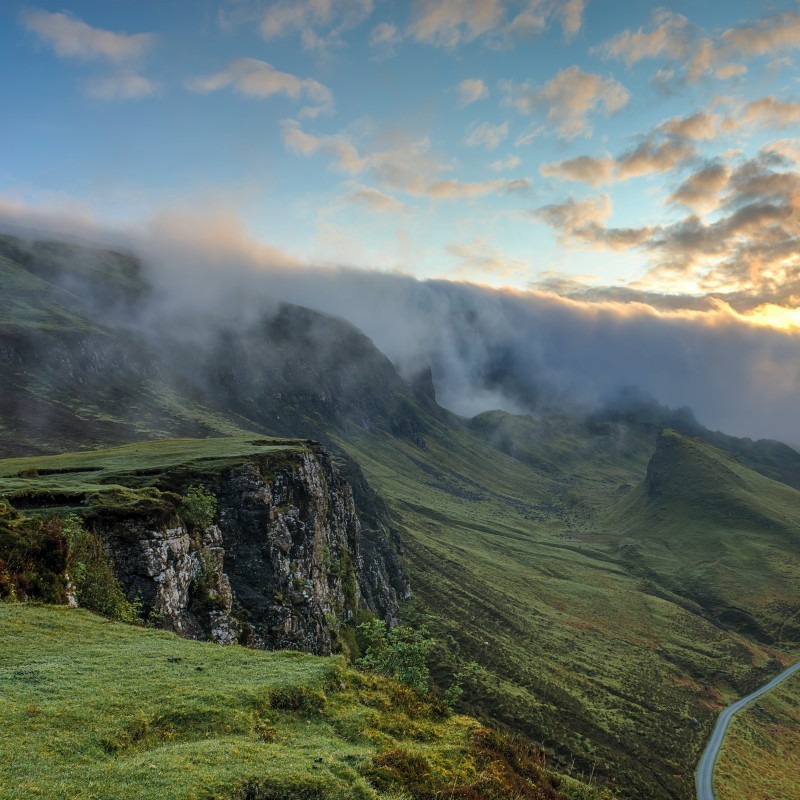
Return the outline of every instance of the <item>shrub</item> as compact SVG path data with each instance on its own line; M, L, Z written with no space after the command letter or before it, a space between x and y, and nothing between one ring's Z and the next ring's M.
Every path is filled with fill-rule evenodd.
M407 626L398 626L388 630L383 620L375 619L358 625L363 656L358 663L363 667L393 678L421 694L429 689L429 671L427 659L435 640L428 637L426 628L415 630Z
M67 569L73 588L79 606L116 620L131 623L140 623L142 614L141 600L128 602L116 577L99 535L84 528L80 518L71 514L61 521L61 529L67 542L69 554Z
M212 524L217 510L217 501L214 495L202 486L193 485L188 488L183 497L178 510L179 515L188 529L197 531L206 529Z
M57 521L38 518L23 518L5 499L0 499L0 598L12 601L34 599L52 603L62 603L66 601L66 583L64 575L67 562L67 544Z

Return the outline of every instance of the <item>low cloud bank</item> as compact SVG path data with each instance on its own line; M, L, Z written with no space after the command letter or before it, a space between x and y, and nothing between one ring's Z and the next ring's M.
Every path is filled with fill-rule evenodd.
M313 267L249 237L235 217L217 213L202 217L186 214L161 214L136 230L112 231L98 227L81 215L30 214L0 203L0 219L35 229L61 230L139 253L156 292L143 324L153 330L171 329L198 339L222 327L247 326L279 300L303 305L346 319L366 333L408 378L429 364L432 369L439 403L466 417L496 407L520 413L544 408L589 410L632 386L671 407L690 406L704 425L737 435L780 439L794 446L800 445L800 419L796 413L800 391L800 330L796 327L783 330L749 320L721 303L711 310L656 308L644 302L581 301L543 292L517 292L444 281L420 281L407 276L335 267Z

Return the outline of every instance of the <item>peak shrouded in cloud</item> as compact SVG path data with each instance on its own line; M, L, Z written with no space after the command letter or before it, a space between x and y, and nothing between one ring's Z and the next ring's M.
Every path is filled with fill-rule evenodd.
M290 299L303 303L301 285L319 275L306 265L340 264L343 277L369 273L369 285L422 296L451 319L462 313L465 299L513 316L520 307L558 327L567 317L577 330L594 317L644 340L647 326L710 342L714 336L791 348L800 300L798 146L792 132L800 121L800 92L793 68L800 46L800 10L794 0L779 0L762 9L742 0L719 5L607 4L592 0L427 0L395 4L361 0L221 0L202 10L186 5L87 2L0 7L0 58L7 89L6 151L15 155L0 172L0 210L71 208L112 228L134 228L157 209L193 206L200 197L253 234L245 237L203 220L204 249L244 264L256 250L286 254L297 274ZM460 385L480 393L480 381L452 377L441 354L433 356L447 397L458 398ZM692 404L689 367L682 366L662 401ZM520 324L532 349L551 335L542 322ZM474 281L502 289L499 294L427 279ZM429 335L471 337L467 326L448 326ZM617 365L608 367L616 382L636 378ZM773 368L758 373L753 343L750 375L777 375ZM228 246L233 240L250 242L250 256ZM652 345L669 366L666 338ZM334 294L357 278L325 283ZM176 252L181 263L191 238L187 232ZM310 291L308 304L325 307L325 299ZM652 377L643 380L657 394L665 388ZM377 322L353 317L372 334ZM325 308L338 313L350 309L343 301ZM385 282L379 273L410 275ZM710 388L697 409L709 408Z

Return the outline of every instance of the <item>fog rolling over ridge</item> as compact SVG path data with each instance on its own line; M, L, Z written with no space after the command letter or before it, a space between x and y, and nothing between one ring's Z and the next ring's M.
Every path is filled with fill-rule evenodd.
M430 364L439 403L466 417L495 407L521 413L545 409L587 411L633 389L671 407L690 406L702 424L734 435L778 439L796 447L800 444L797 399L800 395L800 334L748 322L724 307L710 311L658 310L647 304L578 301L542 292L520 292L343 267L314 267L254 241L235 228L165 217L132 232L85 227L71 230L86 239L130 250L140 257L153 290L144 309L133 319L120 319L158 337L177 336L202 345L216 330L251 325L283 300L344 318L367 334L409 379ZM42 220L25 220L30 237L62 239L63 220L44 233ZM8 231L20 236L19 218Z

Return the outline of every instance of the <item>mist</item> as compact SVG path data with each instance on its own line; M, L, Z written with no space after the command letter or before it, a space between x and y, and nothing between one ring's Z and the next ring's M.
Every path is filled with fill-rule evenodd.
M156 342L166 335L199 343L219 330L242 328L272 312L280 301L297 304L346 319L366 334L407 379L431 366L438 403L465 417L498 407L516 413L587 412L632 388L672 408L689 406L705 426L739 436L778 439L796 447L800 444L797 399L800 395L800 335L749 322L724 307L710 311L658 310L643 303L577 301L542 292L520 292L438 280L421 281L409 276L338 266L313 266L252 239L232 217L164 214L137 228L113 229L85 224L70 234L136 253L154 290L142 314L116 322L138 326ZM59 219L19 219L11 222L39 229L50 227L52 238L61 239Z

